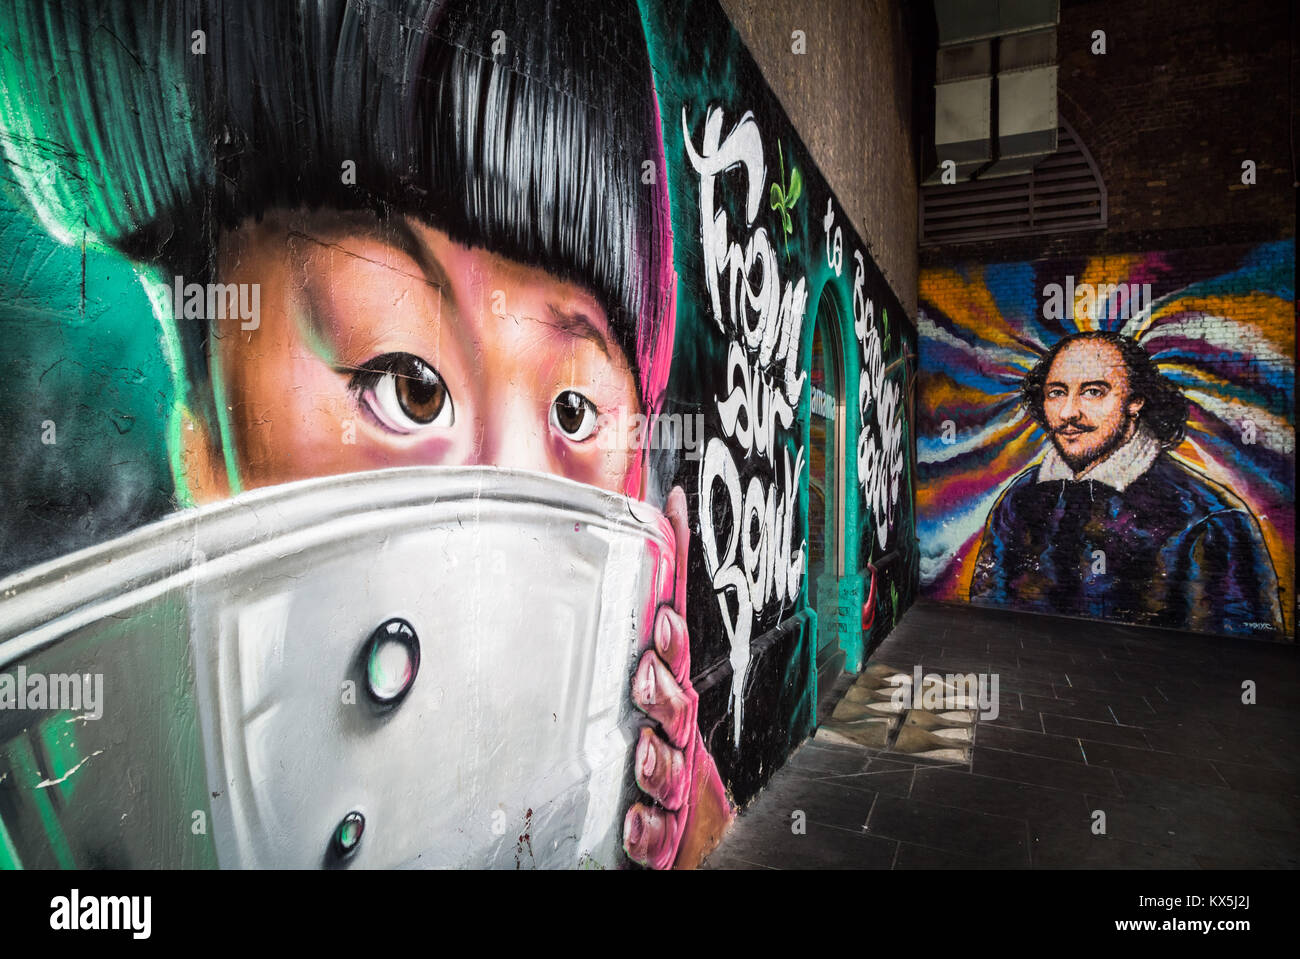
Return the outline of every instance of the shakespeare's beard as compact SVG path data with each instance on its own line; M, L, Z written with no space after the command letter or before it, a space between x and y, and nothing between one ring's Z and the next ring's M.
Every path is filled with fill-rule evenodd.
M1132 436L1133 420L1123 419L1107 432L1105 426L1088 426L1075 421L1064 424L1052 431L1051 438L1059 455L1076 475L1081 473L1111 454ZM1076 433L1072 440L1070 430Z

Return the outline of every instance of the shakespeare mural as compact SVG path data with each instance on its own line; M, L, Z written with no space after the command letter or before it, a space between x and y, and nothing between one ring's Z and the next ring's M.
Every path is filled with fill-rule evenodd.
M857 500L842 521L867 558L893 551L887 570L849 569L845 596L869 583L891 598L888 614L865 636L856 610L821 626L858 661L912 600L916 562L900 396L915 338L895 297L841 215L834 242L857 259L825 256L837 203L716 3L559 2L555 0L83 3L21 1L0 12L4 204L0 232L15 262L0 279L11 322L27 331L3 347L14 387L0 392L9 469L0 602L0 866L692 868L715 847L740 807L813 727L816 619L806 601L810 304L834 297L865 344L882 406L864 405L860 443L883 447L860 522Z
M922 390L928 418L920 502L935 540L924 576L932 595L987 604L1215 634L1285 638L1294 631L1293 607L1294 324L1290 311L1292 244L1282 243L1239 253L1239 266L1224 275L1168 290L1168 279L1188 267L1178 254L1127 259L1121 284L1101 284L1115 261L1082 267L1060 262L985 267L983 285L935 270L927 273L922 329L932 371ZM993 320L981 339L963 319ZM1017 300L1047 278L1039 296Z

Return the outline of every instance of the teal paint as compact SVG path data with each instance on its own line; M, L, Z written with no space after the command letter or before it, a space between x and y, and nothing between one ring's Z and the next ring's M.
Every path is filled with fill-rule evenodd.
M905 465L886 548L877 545L877 526L865 504L857 453L863 424L858 398L863 372L862 346L855 330L855 285L859 300L871 302L878 337L888 340L883 364L908 364L915 353L915 330L781 108L765 85L734 29L722 20L712 3L645 1L640 3L661 109L678 278L677 328L669 401L709 417L717 400L726 396L727 351L731 340L714 322L707 288L708 257L701 244L700 180L687 156L685 136L699 149L709 109L723 110L723 137L751 110L759 127L765 171L760 209L752 224L747 224L742 195L748 186L745 169L737 166L717 179L716 202L728 220L728 240L744 244L758 228L766 231L776 250L776 271L781 285L803 278L807 294L798 350L800 373L809 370L816 311L824 291L836 304L845 396L843 545L846 569L838 585L839 606L832 622L810 609L807 567L793 609L774 604L756 614L750 641L756 647L779 632L782 618L798 612L806 637L796 657L780 666L781 682L795 690L778 703L747 693L745 710L775 721L784 709L789 740L765 757L757 741L729 750L735 715L702 718L702 729L719 720L710 745L738 799L742 799L765 778L755 769L776 767L787 750L811 731L815 721L818 632L831 630L850 670L857 670L916 594L917 549L912 520L910 469ZM703 560L692 565L690 616L693 663L700 672L728 662L729 653L716 590L711 587ZM806 543L809 532L810 382L803 382L790 430L778 430L780 451L805 454L796 497L798 537ZM864 633L861 615L870 579L869 562L885 557L875 595L881 611ZM742 487L754 475L767 484L780 469L742 469ZM793 170L799 170L800 190L794 204L784 202L793 189ZM701 512L709 507L698 482L691 488ZM722 436L717 420L707 418L706 436ZM875 404L867 408L869 432L877 430ZM744 681L761 690L764 680L751 674ZM912 433L904 426L904 450ZM828 207L834 223L826 230Z

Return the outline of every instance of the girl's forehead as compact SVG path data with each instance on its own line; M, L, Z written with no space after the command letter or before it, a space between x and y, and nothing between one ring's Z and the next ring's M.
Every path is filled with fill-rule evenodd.
M605 306L589 286L535 264L524 262L480 244L462 244L441 228L408 215L380 217L369 211L326 210L278 212L240 228L273 231L305 258L332 251L359 258L358 266L382 266L408 272L407 264L414 261L431 283L466 289L484 289L490 294L500 291L507 299L512 291L527 289L554 302L557 311L567 316L580 315L602 329L609 324Z
M377 217L373 212L318 210L318 211L280 211L241 227L234 242L260 253L277 245L288 252L281 260L295 273L294 285L305 287L313 299L355 305L379 298L426 309L428 303L408 296L411 284L429 287L439 299L439 320L476 328L484 346L536 341L539 332L551 337L590 342L616 367L628 367L629 359L613 334L607 313L599 298L582 284L480 246L455 241L445 230L407 216ZM345 322L369 324L377 318L349 316ZM398 318L386 313L384 323Z

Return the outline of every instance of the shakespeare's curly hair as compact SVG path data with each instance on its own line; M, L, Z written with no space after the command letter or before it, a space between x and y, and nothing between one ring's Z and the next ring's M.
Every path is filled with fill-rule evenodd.
M1188 406L1180 387L1161 373L1145 349L1132 338L1110 331L1086 331L1064 337L1053 346L1026 375L1021 385L1020 402L1032 418L1045 429L1049 429L1043 406L1045 382L1053 361L1067 345L1082 340L1095 340L1112 344L1118 349L1126 364L1131 393L1144 399L1139 415L1140 420L1149 428L1165 447L1177 446L1185 435Z

